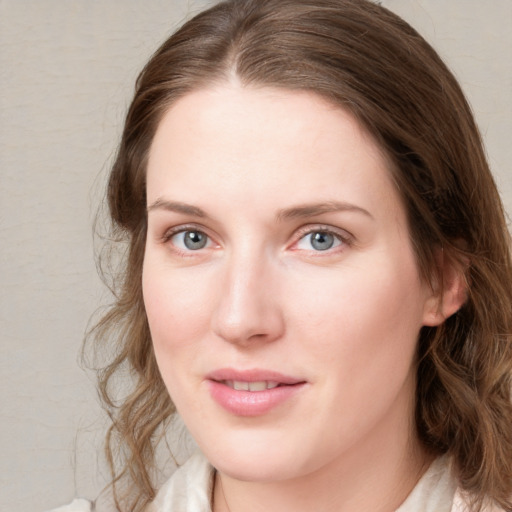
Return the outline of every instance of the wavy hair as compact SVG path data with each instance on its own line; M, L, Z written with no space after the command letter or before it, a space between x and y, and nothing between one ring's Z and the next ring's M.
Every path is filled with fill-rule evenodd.
M468 288L467 301L460 310L438 327L423 327L418 342L416 425L419 438L433 454L450 454L461 486L473 496L474 510L479 510L488 499L510 511L512 490L512 416L511 393L512 359L512 272L508 232L501 202L487 164L478 129L458 83L437 54L414 29L392 12L367 0L227 0L189 20L157 50L138 77L134 97L126 117L122 138L108 183L108 203L114 238L126 244L127 252L120 272L114 277L116 302L88 335L99 353L109 353L109 359L98 371L99 391L112 420L106 448L115 487L128 478L131 494L115 493L118 510L141 511L154 496L152 475L157 435L175 410L157 368L142 297L141 278L146 232L145 172L149 149L160 119L172 104L189 92L236 76L244 86L268 86L313 92L351 113L374 137L391 163L393 178L407 211L411 237L422 274L434 287L441 277L436 254L441 247L444 257L464 269ZM134 383L128 395L117 401L115 387L116 375L129 371Z

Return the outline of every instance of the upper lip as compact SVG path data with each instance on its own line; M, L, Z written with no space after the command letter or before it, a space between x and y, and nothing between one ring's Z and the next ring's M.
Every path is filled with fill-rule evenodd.
M291 385L305 382L305 380L303 379L287 375L275 371L262 369L257 369L241 370L229 368L222 368L211 372L206 377L207 379L219 382L226 381L253 382L269 381L276 382L280 384Z

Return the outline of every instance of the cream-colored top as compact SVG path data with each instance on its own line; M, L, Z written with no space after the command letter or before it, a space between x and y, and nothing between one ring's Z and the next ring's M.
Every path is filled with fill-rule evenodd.
M52 510L47 512L93 512L93 508L91 502L87 500L83 499L76 499L69 504Z
M404 502L395 512L454 512L459 510L453 508L454 497L457 489L456 481L452 476L448 462L448 458L445 456L435 460L416 485Z
M202 453L196 453L179 469L172 476L159 491L155 499L148 508L146 512L211 512L210 503L210 498L212 491L214 470ZM457 489L456 481L452 475L447 457L440 457L434 461L404 502L395 512L468 512L462 495ZM75 500L71 504L48 512L94 512L92 504L85 500ZM487 512L500 512L497 508Z

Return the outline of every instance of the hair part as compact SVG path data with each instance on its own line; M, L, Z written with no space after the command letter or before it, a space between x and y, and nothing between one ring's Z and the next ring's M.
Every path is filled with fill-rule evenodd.
M455 78L434 51L415 30L393 13L367 0L227 0L191 19L159 48L138 77L134 98L127 115L123 135L108 184L108 203L115 236L129 244L126 264L117 282L116 303L91 333L100 351L110 344L117 352L99 373L99 392L113 422L107 437L107 453L115 484L128 477L136 491L132 496L118 496L128 511L140 511L155 496L150 474L153 466L155 432L175 411L157 368L142 297L141 277L146 233L145 171L151 143L160 121L169 107L189 92L237 78L244 87L275 87L312 92L351 113L379 144L390 163L393 178L407 210L411 237L422 276L433 285L443 281L435 251L442 250L444 257L463 272L469 286L465 306L438 327L423 327L418 345L416 424L420 440L433 454L450 454L461 486L472 495L476 511L488 500L510 509L512 490L512 410L511 398L512 354L512 269L505 218L499 195L488 167L479 134L469 106ZM115 376L127 366L135 380L131 394L118 404L111 386ZM119 452L123 460L118 471L115 462Z

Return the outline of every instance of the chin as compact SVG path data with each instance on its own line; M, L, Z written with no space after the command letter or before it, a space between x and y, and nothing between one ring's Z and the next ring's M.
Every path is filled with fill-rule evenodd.
M301 443L290 443L290 439L284 440L282 434L273 432L250 432L236 432L224 437L224 439L211 439L209 444L198 440L199 447L213 466L222 473L234 479L245 481L260 482L281 481L300 476L302 472L301 468L306 466L311 467L312 463L306 463L301 456L301 452L298 447Z
M223 456L217 460L209 460L217 470L233 479L250 482L275 482L290 479L296 476L294 462L290 459L283 463L282 459L273 455L267 453L266 456L256 460L248 455L236 454L232 457Z

